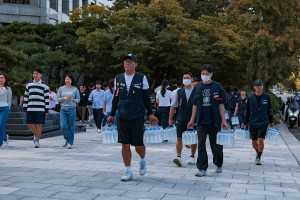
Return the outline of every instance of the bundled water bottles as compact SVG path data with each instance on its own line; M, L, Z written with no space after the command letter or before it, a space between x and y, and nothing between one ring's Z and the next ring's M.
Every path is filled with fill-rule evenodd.
M229 114L227 110L225 113L225 119L229 119Z
M278 130L270 128L268 128L265 139L270 141L274 141L277 142L278 140L279 134Z
M238 125L239 124L239 120L238 117L232 117L231 119L232 125Z
M150 126L145 129L144 138L144 142L149 144L150 143L161 143L164 139L164 129L162 127L156 126Z
M182 141L184 145L188 145L197 144L198 142L197 131L195 130L193 131L187 131L183 132L182 137Z
M168 127L165 129L164 130L164 140L168 140L173 138L177 138L176 126L171 126L173 127Z
M235 137L236 139L249 140L250 138L250 134L249 130L245 129L236 129L235 132Z
M235 140L234 133L226 131L221 131L217 133L217 139L216 143L220 145L230 146L234 146L235 144Z
M102 138L102 143L105 144L110 144L117 143L118 139L118 134L117 127L115 126L111 126L109 127L105 127L103 131Z

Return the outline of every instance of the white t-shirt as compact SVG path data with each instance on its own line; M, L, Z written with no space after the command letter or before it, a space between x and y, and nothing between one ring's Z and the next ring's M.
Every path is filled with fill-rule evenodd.
M126 85L127 89L127 92L129 92L131 84L132 81L135 74L131 75L126 75L124 72ZM142 89L145 90L149 89L149 85L147 79L147 78L144 74L143 80L143 84ZM116 78L114 81L114 87L116 91Z
M160 100L159 101L159 107L166 107L171 106L171 101L173 97L173 93L169 90L166 90L164 97L162 96L161 91L158 91L156 97L156 99Z
M177 91L174 96L172 100L171 106L174 107L178 107L178 103L179 105L178 100L178 91ZM191 89L185 89L185 92L187 101L188 101L193 90L193 88L189 88Z

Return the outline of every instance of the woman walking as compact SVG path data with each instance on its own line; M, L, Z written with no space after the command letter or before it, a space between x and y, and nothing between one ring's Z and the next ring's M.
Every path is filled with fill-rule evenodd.
M63 147L68 147L68 149L71 149L73 145L74 139L75 130L76 110L76 103L79 103L80 99L80 97L78 89L74 86L73 87L74 82L72 77L70 75L66 75L65 78L65 85L60 87L57 94L58 102L60 102L61 107L60 112L60 122L61 128L65 141L63 145Z
M168 84L169 84L168 80L164 79L161 84L161 90L157 92L156 99L156 103L158 108L158 112L160 117L161 125L164 129L168 127L169 126L168 122L170 109L171 103L171 101L173 97L173 93L169 90L167 90Z
M8 82L5 74L1 72L0 77L0 147L1 149L4 141L5 146L9 145L8 144L8 137L5 132L5 128L7 120L9 114L9 110L11 105L12 91L10 87L8 87Z

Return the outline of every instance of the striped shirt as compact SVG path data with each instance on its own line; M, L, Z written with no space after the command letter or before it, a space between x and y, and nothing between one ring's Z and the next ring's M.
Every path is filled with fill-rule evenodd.
M48 113L49 105L49 88L44 81L40 80L39 82L35 82L33 79L31 82L30 80L26 86L26 89L24 95L23 107L25 112L30 111L39 111L43 112Z

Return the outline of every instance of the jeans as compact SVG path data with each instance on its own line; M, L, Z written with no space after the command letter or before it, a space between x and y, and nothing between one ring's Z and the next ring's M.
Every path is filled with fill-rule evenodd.
M5 128L7 120L9 113L9 107L7 106L3 107L0 107L0 146L2 146L3 142L3 141L7 141L7 136L5 132Z
M61 128L64 138L68 143L68 144L73 145L74 141L75 128L76 112L76 107L62 107L60 111L60 124Z
M217 132L221 130L221 126L219 125L208 124L210 125L203 124L205 125L200 124L197 129L198 139L198 149L197 168L200 170L204 170L206 171L208 167L208 157L206 149L206 139L209 134L209 138L211 149L213 156L213 163L218 167L222 167L223 161L223 146L221 145L216 144L216 138Z
M97 129L101 129L103 114L104 116L103 112L103 108L97 109L93 108L93 113L95 124L96 122Z
M169 126L168 119L169 121L169 117L170 107L159 107L158 110L160 116L161 124L161 125L164 129L168 127Z
M105 115L103 114L102 126L105 126L107 122L108 117L107 116L109 115Z

